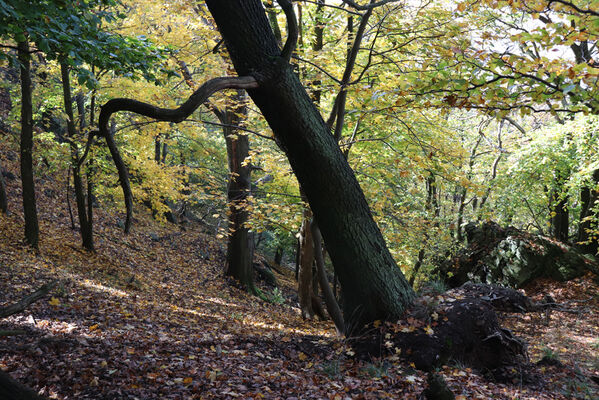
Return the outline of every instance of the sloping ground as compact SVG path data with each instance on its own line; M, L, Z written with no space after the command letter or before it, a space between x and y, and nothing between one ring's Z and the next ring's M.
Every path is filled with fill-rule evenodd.
M547 279L539 279L525 288L525 293L537 302L546 302L549 295L560 306L556 309L540 313L516 314L505 314L503 320L506 327L510 328L529 343L529 353L531 360L536 361L543 359L541 371L548 373L547 377L559 392L566 394L572 398L582 398L599 399L599 385L589 382L589 377L599 384L599 283L595 275L590 272L583 277L567 282L558 282Z
M426 382L426 376L397 358L367 362L352 359L353 353L335 333L331 322L302 321L298 308L288 297L280 306L246 295L223 280L223 244L198 230L189 229L185 232L159 225L139 213L132 234L125 237L118 227L118 216L97 209L97 254L89 254L80 249L78 233L70 230L61 182L46 177L38 182L41 229L40 253L36 254L22 245L22 227L17 180L8 180L11 215L0 217L0 306L12 302L54 278L61 282L49 297L31 306L25 313L0 321L0 330L24 330L25 334L0 338L0 368L46 396L59 399L191 399L195 398L342 399L418 399ZM459 399L546 399L597 398L598 388L585 383L587 388L572 387L577 367L586 375L597 362L597 301L597 287L582 279L577 282L587 290L563 291L564 299L590 300L582 304L589 309L580 315L554 312L541 338L537 337L538 325L522 316L510 321L518 334L522 334L530 341L533 362L541 357L544 344L557 352L565 367L548 366L535 386L491 383L479 374L458 365L443 368L441 372ZM295 284L291 275L284 277L277 275L285 293L290 293ZM3 158L2 163L16 175L15 164ZM561 302L560 292L553 295ZM569 340L579 340L571 347Z

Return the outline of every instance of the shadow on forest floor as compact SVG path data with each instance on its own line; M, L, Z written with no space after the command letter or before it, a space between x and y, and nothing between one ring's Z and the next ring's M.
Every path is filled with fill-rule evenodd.
M276 398L326 398L339 399L418 398L426 383L426 374L397 358L357 360L345 342L336 336L332 322L303 321L291 296L295 283L291 272L277 277L287 298L282 305L272 304L246 294L229 285L222 276L224 243L191 227L185 233L156 223L140 213L130 235L126 236L119 230L116 215L97 209L96 255L80 250L78 233L70 230L64 201L45 194L44 186L64 187L64 182L39 181L40 194L41 245L39 255L21 246L22 225L16 180L8 182L11 214L0 219L0 304L11 303L51 279L59 279L59 285L49 297L31 306L25 313L0 321L0 330L23 329L25 334L0 338L0 368L41 393L52 398L103 399ZM597 285L588 276L569 283L539 282L527 288L529 296L550 294L558 301L580 305L586 311L576 314L555 311L549 316L539 313L505 315L504 323L529 343L529 353L534 363L544 357L560 361L538 367L540 384L530 388L517 380L509 384L495 384L477 372L453 362L439 370L458 399L590 399L598 397L599 387L583 377L599 371L599 302Z

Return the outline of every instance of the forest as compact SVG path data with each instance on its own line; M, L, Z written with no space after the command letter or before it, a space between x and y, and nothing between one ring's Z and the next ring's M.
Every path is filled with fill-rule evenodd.
M428 399L599 399L599 39L599 0L0 0L0 399Z

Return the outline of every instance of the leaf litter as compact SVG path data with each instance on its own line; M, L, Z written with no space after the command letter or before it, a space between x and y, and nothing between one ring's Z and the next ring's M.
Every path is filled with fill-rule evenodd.
M39 254L22 245L23 219L17 210L0 219L0 305L16 301L49 280L58 279L60 283L50 296L30 306L25 312L0 321L0 330L25 330L25 334L0 337L0 367L14 378L52 399L366 399L418 399L426 383L426 375L396 356L385 359L358 360L329 321L303 321L294 298L293 271L277 276L286 302L274 305L237 289L223 277L224 243L195 225L184 230L159 224L138 209L133 232L126 237L119 228L119 213L96 209L95 239L98 253L93 254L80 249L78 232L70 230L65 202L41 189L39 204L41 239ZM518 335L527 339L532 362L548 356L560 362L540 366L542 386L529 387L518 381L502 385L456 362L438 369L458 399L598 399L599 388L585 377L598 376L599 329L597 284L590 275L569 283L541 281L527 289L534 298L549 293L557 300L584 307L579 314L553 311L551 315L536 314L506 315L503 321ZM11 211L20 209L16 181L8 182ZM64 183L39 179L38 187L64 187Z

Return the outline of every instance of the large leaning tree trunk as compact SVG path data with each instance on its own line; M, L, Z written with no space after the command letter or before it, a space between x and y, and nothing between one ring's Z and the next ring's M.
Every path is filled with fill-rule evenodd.
M107 126L111 115L119 111L131 111L153 118L176 122L184 120L214 92L227 88L246 89L268 122L280 147L284 150L299 182L305 192L322 233L342 287L343 305L347 333L352 333L372 321L399 318L414 298L414 292L393 259L373 218L363 193L353 172L328 127L289 64L289 60L297 39L297 24L290 0L279 0L288 19L288 39L280 51L260 0L206 0L208 7L222 35L239 78L217 78L208 81L177 109L163 109L129 99L114 99L103 105L99 120L100 135L105 138L118 170L128 211L126 229L130 224L132 200L127 172L113 137L108 132Z
M413 291L395 263L373 218L365 198L354 174L323 119L289 64L288 59L294 47L294 39L297 35L295 17L288 1L280 1L288 16L288 38L282 53L279 49L260 0L206 0L207 5L219 28L238 74L254 76L258 83L259 88L249 90L250 96L262 112L273 131L280 146L285 152L305 193L322 232L342 286L345 316L348 323L357 327L374 320L399 317L413 297Z

